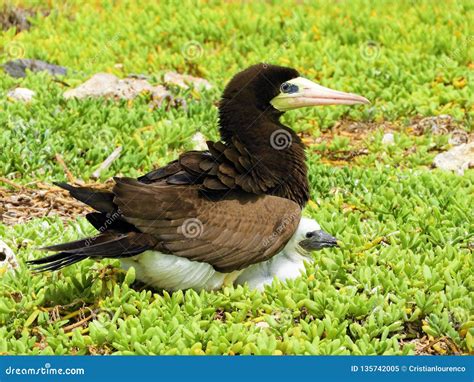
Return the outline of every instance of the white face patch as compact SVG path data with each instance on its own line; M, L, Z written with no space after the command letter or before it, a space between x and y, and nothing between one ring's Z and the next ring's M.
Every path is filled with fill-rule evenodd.
M307 232L317 231L321 230L321 228L319 224L318 224L316 220L304 217L302 217L299 224L297 231L298 235L299 234L301 233L304 238Z
M321 228L317 221L313 219L302 217L300 221L296 231L293 236L283 249L282 252L288 255L294 253L306 252L299 246L299 242L305 239L308 232L319 231Z

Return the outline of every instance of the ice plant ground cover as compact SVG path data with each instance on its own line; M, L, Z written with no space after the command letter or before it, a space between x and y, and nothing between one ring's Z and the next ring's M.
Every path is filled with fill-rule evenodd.
M252 3L186 2L178 6L147 1L137 7L134 2L59 2L56 6L33 0L10 3L0 8L3 17L14 8L29 11L29 30L1 25L0 52L2 63L16 58L36 58L69 68L67 76L56 78L44 73L31 73L19 80L0 72L0 215L0 237L15 253L20 264L15 272L0 269L0 354L465 354L474 352L473 282L474 170L467 170L462 175L431 168L434 156L451 148L455 134L472 139L474 64L474 4L468 0L433 3L427 1L375 2L298 2ZM36 247L77 239L93 232L85 219L56 215L67 201L62 193L49 211L26 221L8 215L13 200L20 206L29 202L14 195L34 191L38 185L66 179L65 166L76 179L92 182L91 174L118 145L124 147L120 157L99 176L102 183L117 173L133 177L176 158L180 152L193 148L192 137L198 130L209 139L218 139L216 102L227 80L238 71L258 61L290 66L325 86L361 94L373 101L369 107L323 107L290 112L284 118L306 141L312 196L304 214L316 218L324 229L339 238L342 247L314 253L315 261L296 282L275 283L260 293L240 287L200 293L151 291L135 284L133 271L119 272L118 261L84 261L57 273L31 274L24 261L44 255ZM162 83L162 74L170 70L205 78L213 84L212 90L173 89L174 96L185 100L186 107L163 104L151 110L147 93L129 102L97 99L65 100L61 94L99 72L110 72L121 78L133 73L147 76L152 84ZM14 101L6 93L17 86L36 92L30 103ZM437 129L439 118L423 127L422 118L450 114L452 128Z

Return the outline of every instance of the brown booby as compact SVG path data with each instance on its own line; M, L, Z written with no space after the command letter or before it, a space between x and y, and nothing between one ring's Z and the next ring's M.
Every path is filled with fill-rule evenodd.
M208 290L215 290L229 284L239 285L248 284L250 288L262 290L265 285L270 285L275 277L282 281L298 277L304 269L304 262L312 263L313 259L310 255L312 251L337 245L337 239L323 231L315 220L303 217L299 222L297 230L281 251L268 260L254 264L238 272L225 273L216 271L211 265L205 262L190 261L186 258L160 253L156 251L146 251L136 256L121 259L122 267L127 270L131 267L135 268L136 275L140 275L140 281L156 289L162 289L173 291L181 289Z
M141 256L170 255L177 261L184 259L197 264L204 263L216 271L226 275L226 283L234 282L255 264L266 262L284 249L297 230L301 217L301 210L308 200L309 196L304 146L299 137L279 120L284 111L307 106L369 103L364 97L323 87L300 76L295 69L265 64L256 64L237 74L225 88L219 107L219 125L222 142L207 142L209 151L192 151L184 153L176 160L137 179L116 178L112 191L101 191L58 183L74 197L90 206L96 211L87 215L87 219L99 232L98 236L44 248L58 253L44 258L30 261L38 271L57 270L87 258L119 258L123 260ZM194 275L190 269L173 289L182 289ZM137 279L145 281L146 277L137 271Z

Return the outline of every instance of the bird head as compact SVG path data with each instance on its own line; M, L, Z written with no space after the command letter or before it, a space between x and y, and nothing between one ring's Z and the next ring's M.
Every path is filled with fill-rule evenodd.
M308 257L312 251L320 250L324 248L333 247L337 246L337 239L329 234L322 230L316 220L304 217L302 217L296 231L291 238L282 251L288 256L292 257L296 254Z
M260 63L252 66L235 75L225 88L219 106L219 130L222 141L226 144L231 145L238 141L253 159L252 174L248 174L249 182L259 179L271 185L262 187L273 195L287 197L296 202L303 207L309 198L309 191L305 158L305 147L299 136L289 127L282 124L278 118L286 111L307 106L326 105L349 105L369 103L367 99L361 96L329 89L315 83L301 76L298 71L292 68Z
M333 247L337 246L337 239L331 235L322 230L318 223L315 220L303 217L300 221L299 225L295 234L294 233L294 238L297 243L297 246L301 248L308 253L312 251L320 250L324 248Z
M312 81L301 76L298 71L292 68L261 63L252 66L235 75L226 87L222 98L224 104L232 99L236 103L254 106L261 111L266 111L270 109L277 112L282 112L303 107L322 105L345 105L366 104L371 103L365 98L355 94L339 91L324 87Z

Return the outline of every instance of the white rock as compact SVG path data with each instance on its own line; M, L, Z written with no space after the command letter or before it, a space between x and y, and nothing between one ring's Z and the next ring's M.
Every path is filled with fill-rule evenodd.
M164 82L168 84L175 85L180 87L186 89L191 85L195 88L202 90L207 90L212 88L212 86L207 80L189 75L176 73L177 72L168 72L164 74Z
M82 84L75 88L67 91L63 95L65 99L76 98L80 99L90 97L96 98L100 97L131 100L143 92L148 92L152 94L153 98L160 99L169 96L169 92L162 85L154 86L147 81L143 79L130 78L122 79L108 73L98 73Z
M385 133L382 139L382 144L387 145L391 145L395 144L394 135L393 133Z
M18 263L16 258L12 250L8 247L6 243L0 240L0 276L7 270L15 269L18 267Z
M193 149L199 151L209 150L206 142L206 137L200 132L198 132L194 134L191 140L193 144Z
M36 93L34 91L27 88L23 88L19 87L11 90L7 93L7 96L17 101L26 102L30 102Z
M472 142L467 144L463 144L455 147L446 152L441 153L437 155L434 159L433 164L437 167L444 170L453 171L459 175L463 175L464 171L474 166L474 142Z

